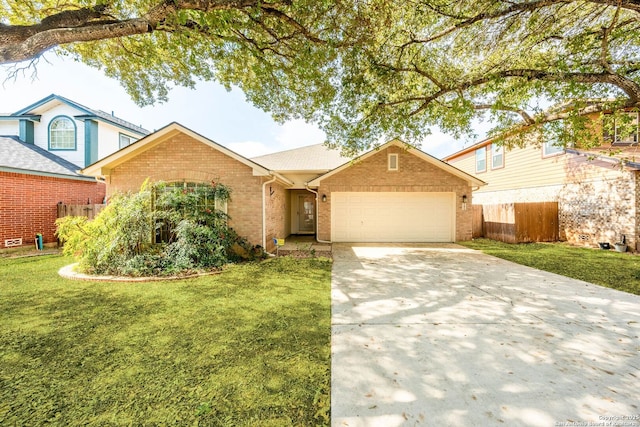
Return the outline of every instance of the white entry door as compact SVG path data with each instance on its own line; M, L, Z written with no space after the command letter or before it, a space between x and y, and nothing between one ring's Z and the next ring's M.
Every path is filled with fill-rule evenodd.
M332 242L455 242L455 193L397 192L333 192L331 196L332 234Z

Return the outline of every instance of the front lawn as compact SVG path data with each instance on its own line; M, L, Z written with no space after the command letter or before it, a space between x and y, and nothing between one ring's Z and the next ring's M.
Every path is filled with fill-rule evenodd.
M472 241L459 243L469 248L479 250L485 253L520 264L555 273L569 277L635 294L640 296L640 257L627 253L618 253L614 251L576 247L561 243L543 243L511 244L485 239L477 239Z
M142 283L107 283L72 281L60 278L56 271L73 260L60 256L38 257L0 260L0 425L126 425L297 426L328 425L330 372L330 262L321 260L280 258L258 263L231 266L221 274L189 280Z

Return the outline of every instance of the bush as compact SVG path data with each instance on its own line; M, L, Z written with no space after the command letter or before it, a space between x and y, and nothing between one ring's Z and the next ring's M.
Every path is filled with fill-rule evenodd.
M224 206L230 197L230 190L222 184L177 187L161 183L150 185L145 184L138 193L117 194L112 197L107 207L91 222L83 217L67 217L57 220L57 234L64 243L64 253L76 257L81 271L93 274L102 274L136 276L179 274L196 270L218 268L227 263L238 259L238 247L242 248L242 253L255 257L256 251L227 225L228 217L219 207Z

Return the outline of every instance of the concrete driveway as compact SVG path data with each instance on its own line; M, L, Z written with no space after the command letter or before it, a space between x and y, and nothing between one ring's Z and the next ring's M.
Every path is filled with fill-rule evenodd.
M332 426L515 426L640 425L640 297L518 265L451 244L431 245L355 245L333 244L332 322Z

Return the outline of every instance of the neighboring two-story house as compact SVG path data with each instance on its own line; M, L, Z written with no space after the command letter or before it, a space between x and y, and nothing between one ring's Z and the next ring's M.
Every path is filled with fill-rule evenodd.
M523 147L507 148L491 139L484 140L442 159L489 184L479 188L473 193L473 203L483 205L537 202L558 202L559 239L572 243L597 247L599 242L618 242L624 234L630 248L635 250L640 234L640 159L636 160L638 152L637 130L631 136L603 135L602 145L597 148L581 149L577 140L574 148L565 148L555 145L553 141L542 141ZM637 128L637 113L628 113L634 115L635 124Z
M79 174L78 170L146 136L149 132L141 127L99 110L94 110L58 95L51 95L37 102L10 114L0 114L0 248L33 244L36 233L42 234L45 243L55 241L55 223L58 203L73 204L102 203L105 196L105 184Z
M82 168L93 163L149 134L147 130L103 111L91 109L61 96L53 94L11 114L0 114L0 136L16 136L26 143L35 145L60 157Z

